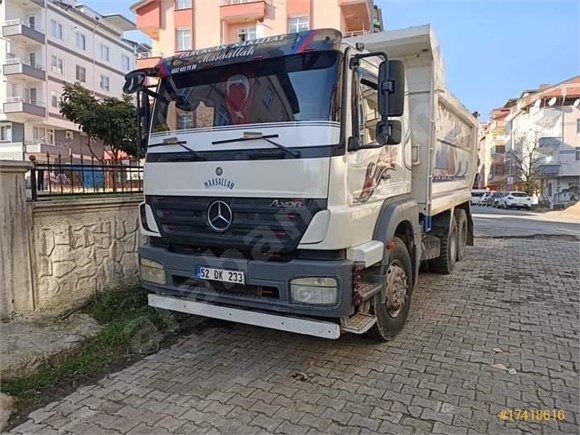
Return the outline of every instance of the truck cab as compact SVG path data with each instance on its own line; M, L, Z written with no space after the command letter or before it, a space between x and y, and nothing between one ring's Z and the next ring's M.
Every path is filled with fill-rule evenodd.
M140 205L141 231L149 240L139 251L141 277L151 306L333 339L343 332L372 333L379 339L390 338L404 326L423 253L425 225L431 218L414 193L414 166L420 165L420 156L413 157L413 135L403 60L391 60L385 50L366 50L364 41L342 40L340 32L329 28L261 39L183 53L161 61L157 67L127 74L125 92L139 92L142 142L147 151L144 178L144 202ZM158 82L154 90L145 84L153 77ZM443 226L457 225L449 215ZM418 196L431 194L423 186ZM437 247L424 250L442 254Z

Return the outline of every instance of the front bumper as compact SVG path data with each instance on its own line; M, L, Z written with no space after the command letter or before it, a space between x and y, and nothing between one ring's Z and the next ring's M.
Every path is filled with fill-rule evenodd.
M352 292L352 274L353 264L351 260L314 260L266 261L250 260L230 257L201 254L182 254L169 251L165 248L146 245L139 249L139 256L163 264L165 270L166 284L160 285L143 281L144 287L155 293L210 304L251 309L267 312L322 318L336 318L353 315L354 311ZM292 302L290 295L290 280L301 277L332 277L338 281L337 302L331 306L309 305ZM242 286L225 285L211 281L195 280L195 270L197 265L245 272L246 284Z

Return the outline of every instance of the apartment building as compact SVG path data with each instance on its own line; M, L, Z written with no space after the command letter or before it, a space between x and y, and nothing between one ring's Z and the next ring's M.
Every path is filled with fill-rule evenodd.
M555 85L540 85L539 89L527 91L521 94L519 98L508 100L505 107L509 109L509 114L505 119L505 142L507 151L505 165L508 176L518 177L517 169L519 160L523 161L524 167L531 168L539 182L540 197L553 203L563 203L573 198L580 199L580 181L580 75Z
M138 64L139 68L154 66L160 58L170 56L177 52L213 46L315 28L333 28L341 30L347 36L382 30L382 18L380 9L374 5L373 0L141 0L130 7L136 16L137 27L152 39L152 51L147 55L141 55Z
M513 180L508 178L505 169L505 119L509 114L509 109L505 108L496 108L491 111L489 117L489 121L480 126L478 165L477 188L488 188L492 190L504 190L510 188L509 183L513 184Z
M77 4L72 1L40 0L5 0L0 3L0 18L3 36L0 40L0 62L2 69L2 79L0 83L0 159L27 160L32 154L40 161L56 158L59 154L64 158L77 160L90 158L91 154L85 137L80 134L76 126L62 117L59 112L59 102L64 83L80 82L99 98L122 95L123 74L134 68L138 44L123 39L123 32L136 29L134 23L119 14L103 15L81 4ZM102 156L103 147L96 143L90 147Z

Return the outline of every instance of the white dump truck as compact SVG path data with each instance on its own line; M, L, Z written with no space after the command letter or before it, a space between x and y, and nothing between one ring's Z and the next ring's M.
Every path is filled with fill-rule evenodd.
M470 210L471 189L476 169L476 118L445 88L442 61L431 27L425 26L342 39L341 33L331 29L310 30L187 52L160 61L156 67L127 73L124 92L139 94L140 134L147 153L144 175L144 202L140 205L141 230L149 241L139 251L140 272L151 306L246 324L334 339L343 333L368 334L385 341L402 329L410 309L412 292L418 281L421 262L439 273L450 273L465 254L465 246L473 244L473 228Z

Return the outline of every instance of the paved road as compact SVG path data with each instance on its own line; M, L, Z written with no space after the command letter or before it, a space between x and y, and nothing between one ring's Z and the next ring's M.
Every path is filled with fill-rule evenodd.
M476 235L488 237L504 237L508 236L523 237L528 237L536 235L565 236L574 236L580 238L580 217L567 216L565 217L559 216L553 212L547 213L539 213L516 210L506 210L489 207L472 206L472 210Z
M172 433L371 433L517 433L521 432L578 433L580 420L579 377L579 280L577 243L564 240L544 240L540 245L531 239L479 239L452 276L423 274L415 292L409 321L404 331L387 344L355 336L344 336L337 342L212 321L177 344L78 391L31 414L28 421L13 431L25 433ZM498 415L503 409L564 410L566 420L532 421L501 421ZM497 364L517 370L515 374L491 366ZM298 373L307 374L307 378L294 377Z

